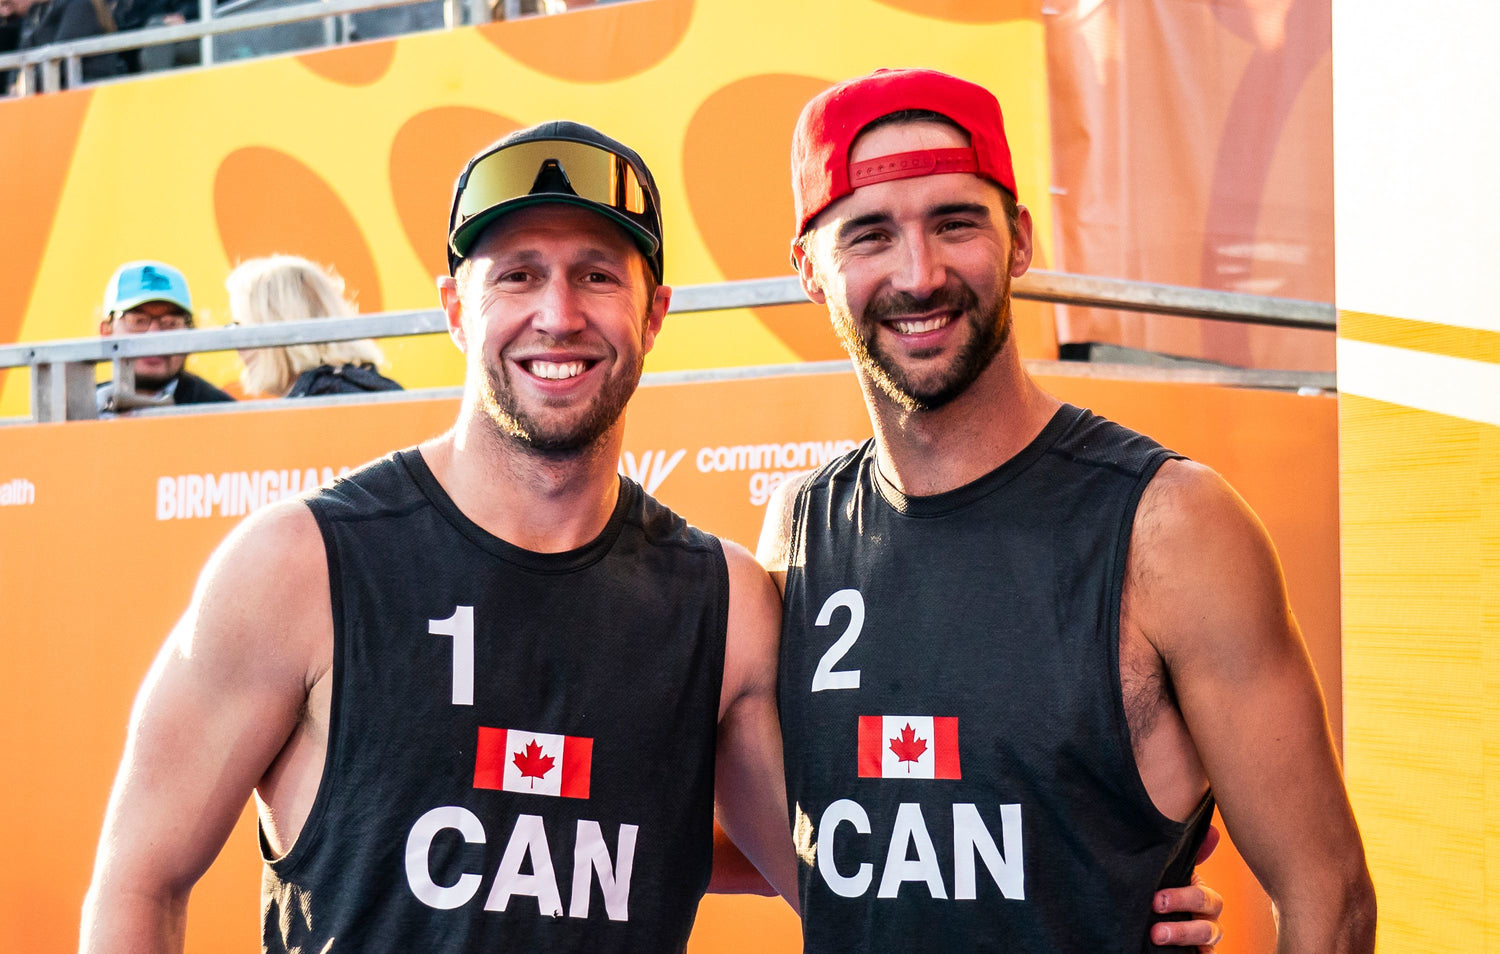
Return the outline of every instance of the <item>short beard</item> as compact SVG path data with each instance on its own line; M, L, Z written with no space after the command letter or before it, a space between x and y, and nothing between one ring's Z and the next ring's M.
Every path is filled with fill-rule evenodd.
M486 367L479 397L480 403L500 438L537 455L555 459L578 458L600 443L619 419L638 386L644 363L643 354L641 360L620 377L607 382L583 412L581 418L566 426L552 426L518 406L503 363L500 368Z
M1010 281L1008 266L995 304L986 311L972 288L962 281L942 287L923 300L905 293L894 293L869 301L864 310L862 327L845 311L835 311L833 317L838 336L858 368L893 402L910 413L939 410L961 395L975 382L1007 342L1011 328ZM950 364L936 379L924 382L914 379L894 358L879 347L877 335L881 321L904 314L913 314L936 310L959 311L956 321L968 322L974 332Z
M169 373L163 374L142 374L137 363L134 381L136 391L153 394L159 392L183 371L183 365L179 365ZM168 358L168 366L171 367L171 362Z

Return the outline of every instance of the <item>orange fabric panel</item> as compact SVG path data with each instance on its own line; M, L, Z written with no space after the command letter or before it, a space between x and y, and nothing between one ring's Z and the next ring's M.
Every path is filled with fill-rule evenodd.
M1057 219L1055 254L1059 270L1266 295L1329 301L1333 298L1333 203L1331 37L1330 0L1142 0L1128 3L1063 0L1047 23L1054 166L1052 205ZM1058 341L1109 343L1242 366L1332 371L1333 337L1317 332L1079 308L1058 308Z

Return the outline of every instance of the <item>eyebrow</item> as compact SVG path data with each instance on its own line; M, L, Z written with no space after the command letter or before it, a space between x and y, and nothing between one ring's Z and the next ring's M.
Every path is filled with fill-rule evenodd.
M947 203L931 209L928 213L929 217L935 216L939 217L949 215L968 215L990 219L990 207L980 203Z
M951 215L966 215L991 220L990 208L983 203L963 202L955 202L938 205L926 211L924 218L938 218ZM893 220L889 212L877 211L845 220L835 232L835 241L842 244L852 233L871 226L886 224Z
M848 239L851 233L871 226L885 224L892 220L891 214L884 212L873 212L846 220L840 224L835 233L835 242L841 244Z
M486 279L498 275L519 264L531 264L542 260L544 256L539 250L523 248L491 258L492 265L485 273ZM622 264L622 256L601 247L590 247L582 250L570 265L612 265L618 267Z

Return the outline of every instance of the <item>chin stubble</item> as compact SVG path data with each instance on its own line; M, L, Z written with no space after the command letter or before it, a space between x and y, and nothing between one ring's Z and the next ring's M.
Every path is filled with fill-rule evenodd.
M957 398L973 384L1008 341L1011 325L1008 268L995 306L985 310L971 286L962 282L945 286L923 300L904 293L896 293L872 300L865 308L862 323L856 323L847 312L833 316L839 337L858 367L892 401L908 412L935 411ZM951 362L931 383L922 384L907 373L896 359L879 347L877 333L881 321L904 314L916 314L935 310L958 311L955 320L969 324L974 332Z

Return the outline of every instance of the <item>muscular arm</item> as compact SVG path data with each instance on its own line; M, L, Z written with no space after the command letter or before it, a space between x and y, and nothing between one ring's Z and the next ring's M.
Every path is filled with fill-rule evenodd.
M286 502L251 518L230 536L206 565L190 606L156 657L134 704L124 756L111 795L83 916L83 952L166 952L183 950L188 892L217 855L251 793L292 733L325 655L317 639L331 635L326 565L321 540L310 512L299 502Z
M1373 950L1375 901L1357 828L1347 799L1318 684L1288 602L1280 567L1266 532L1244 502L1215 473L1199 465L1178 461L1165 465L1146 490L1137 514L1124 605L1124 624L1151 641L1162 658L1193 745L1217 797L1229 833L1277 908L1280 952L1368 952Z
M724 545L730 580L730 613L720 714L716 771L716 797L718 820L723 829L777 892L796 908L796 869L787 810L775 689L781 605L771 580L745 549L726 541ZM716 887L720 890L732 889L720 872Z

